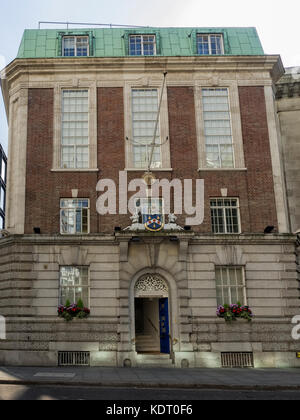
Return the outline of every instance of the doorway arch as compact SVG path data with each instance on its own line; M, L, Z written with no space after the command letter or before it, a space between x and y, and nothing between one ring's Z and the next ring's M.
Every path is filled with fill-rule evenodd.
M139 348L137 341L137 327L139 327L136 322L136 306L139 305L141 311L141 306L145 305L144 310L148 313L157 309L158 324L152 326L152 331L158 330L159 340L159 347L156 353L173 353L178 347L179 341L178 326L177 322L178 316L178 311L177 290L176 283L169 273L162 269L158 268L154 269L145 269L138 272L132 280L130 287L130 294L129 298L130 302L130 332L131 336L132 350L139 353L144 348ZM160 341L162 332L168 335L168 343L167 347L163 347ZM167 339L164 342L166 346ZM167 315L166 319L162 318ZM166 327L166 331L162 330ZM163 323L165 320L165 326ZM151 329L148 324L149 329Z

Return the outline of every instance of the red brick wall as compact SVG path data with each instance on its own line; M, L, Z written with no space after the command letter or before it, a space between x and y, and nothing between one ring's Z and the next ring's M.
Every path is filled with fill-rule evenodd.
M263 232L266 226L271 225L278 227L273 179L270 147L265 98L264 87L240 87L239 92L242 128L244 146L245 162L247 169L247 187L249 208L250 224L252 232Z
M98 104L97 120L98 122L98 166L100 170L99 175L99 179L113 179L116 185L118 194L119 180L119 171L125 170L125 144L124 121L124 109L123 88L98 88L97 92ZM98 232L112 233L115 226L121 226L125 227L129 225L130 221L127 216L111 215L102 216L98 215Z
M193 87L173 87L168 89L169 118L172 166L174 170L173 177L200 178L205 181L205 216L204 223L198 227L194 227L194 230L204 233L211 232L210 197L220 197L222 188L228 188L228 196L239 198L242 228L242 232L262 233L267 225L277 226L277 221L268 131L265 100L263 88L249 87L240 88L241 113L243 132L244 149L247 171L198 171L196 128ZM184 217L179 217L180 224L184 224Z
M53 157L53 105L54 93L52 89L29 89L28 114L27 166L26 185L26 200L25 233L33 233L33 227L41 227L41 234L56 234L60 232L59 219L60 221L60 198L68 198L72 196L71 189L79 189L79 197L85 198L89 198L91 202L91 208L95 210L96 202L96 192L97 174L91 173L59 173L51 172ZM97 216L95 211L91 211L91 232L97 232Z
M89 198L91 202L91 233L112 233L115 226L127 227L130 222L129 216L99 216L96 211L96 186L99 179L113 179L118 187L119 181L119 171L125 169L124 97L122 88L99 88L97 92L98 106L97 118L98 126L98 161L99 173L79 173L51 172L53 155L53 89L29 89L26 197L26 214L25 229L26 233L33 233L33 227L40 227L42 233L55 234L59 233L59 199L71 197L71 189L78 189L80 198ZM197 232L211 233L211 226L209 201L211 197L220 197L222 188L227 188L229 197L240 197L242 231L261 233L268 224L277 225L271 162L264 92L262 87L243 87L239 89L244 147L247 171L198 171L198 161L194 96L193 87L169 87L168 92L171 162L173 172L165 172L155 173L158 178L205 179L205 219L202 225L194 228ZM128 181L142 176L142 172L128 172ZM178 222L181 226L185 224L185 216L180 216Z

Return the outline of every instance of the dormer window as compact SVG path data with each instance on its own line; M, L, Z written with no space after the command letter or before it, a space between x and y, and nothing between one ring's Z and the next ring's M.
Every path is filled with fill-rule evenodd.
M200 55L224 55L223 35L219 34L198 34L197 37L197 53Z
M89 56L89 37L87 36L67 36L63 37L63 56L66 57L84 57Z
M156 39L155 35L131 35L129 38L129 55L134 56L152 56L156 55Z

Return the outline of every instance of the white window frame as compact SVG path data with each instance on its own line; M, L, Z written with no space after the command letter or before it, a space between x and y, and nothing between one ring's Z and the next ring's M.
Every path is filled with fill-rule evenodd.
M212 215L210 216L211 218L212 233L216 235L227 235L225 234L236 235L241 234L241 223L240 206L240 202L239 198L233 197L211 197L210 200L210 211L211 213L213 209L222 209L225 232L214 232L213 229L213 224ZM238 223L239 231L237 232L228 232L228 228L226 220L226 209L236 209L237 211ZM226 205L220 206L212 206L212 201L215 200L236 200L237 204L237 206L224 206Z
M81 58L88 57L89 55L89 36L85 35L69 35L67 36L63 36L62 41L62 52L63 57L77 57ZM77 53L77 49L78 47L77 42L79 38L82 38L87 39L87 55L78 56ZM67 39L71 39L73 38L74 40L74 56L71 56L65 55L65 40Z
M138 83L126 82L124 90L124 107L125 127L125 140L126 162L126 166L125 170L130 171L143 171L148 168L146 164L144 168L134 168L133 150L133 146L132 142L133 138L133 130L132 123L133 119L132 110L132 90L157 89L158 97L160 99L163 80L157 82L145 83L143 79ZM165 89L163 95L160 117L159 124L161 143L162 143L161 150L161 168L151 168L151 171L172 171L171 165L170 148L170 140L166 141L167 137L169 140L169 129L168 106L167 89ZM126 138L130 140L128 142Z
M237 302L232 301L232 289L234 288L238 289L242 289L243 298L243 302L240 302L242 305L247 306L247 289L246 284L245 267L241 266L216 266L215 269L216 292L217 300L217 305L232 304L237 304ZM237 279L236 284L230 283L231 278L229 274L229 270L232 270L235 269L235 276L236 274L236 270L241 270L243 284L240 286L237 285ZM220 270L221 274L221 285L217 285L217 270ZM227 288L230 302L223 301L225 300L224 295L224 290ZM227 280L226 282L231 284L224 284L223 279L223 270L226 270ZM218 289L220 289L222 293L222 302L218 302Z
M223 88L219 87L217 88L213 87L215 88L202 88L201 92L202 98L202 102L203 100L203 92L206 90L216 91L219 90L223 90L227 92L227 96L229 111L228 110L229 116L230 125L231 137L231 143L232 151L233 165L232 167L228 167L222 166L222 160L221 145L217 143L218 149L219 162L220 166L212 167L210 168L213 169L234 169L235 167L235 154L233 138L233 134L232 119L230 101L229 93L229 89L227 88ZM205 139L206 159L206 166L209 167L207 161L207 147L208 145L206 139L206 134L204 134ZM204 131L206 128L206 122L204 116L205 111L204 108L204 103L203 106L203 113ZM216 112L218 111L213 111Z
M75 289L78 288L86 288L87 290L88 300L87 305L84 305L88 308L90 308L91 297L90 294L90 270L88 266L79 266L65 265L61 265L59 268L59 295L58 299L59 301L59 305L64 305L66 304L62 302L62 293L61 293L63 288L70 288L74 289L74 296L75 294ZM78 269L86 269L87 271L87 285L75 286L77 285L71 286L62 286L61 279L61 277L62 269L68 269L66 268ZM73 301L75 302L70 302L71 304L78 303L78 302ZM83 301L82 297L81 298Z
M150 143L144 146L141 146L133 144L132 147L133 156L132 154L133 163L134 167L142 170L146 168L148 163L149 159L147 161L144 166L135 166L135 148L139 149L146 148L146 156L150 158L150 154L152 149L151 143ZM158 139L158 145L154 147L153 154L154 157L155 151L159 151L160 161L155 162L153 158L152 164L159 163L161 165L151 167L154 169L160 169L162 166L162 148L160 144L162 143L161 135L160 130L160 124L159 122L157 131L159 132ZM156 92L155 96L157 100L157 110L158 112L159 104L158 89L131 89L131 95L132 107L133 105L133 92ZM134 121L134 113L132 109L132 128L135 123L141 121L138 119ZM143 123L150 121L154 123L156 122L157 115L157 111L154 120L150 120L146 119ZM133 135L133 142L134 140L134 129L132 129ZM152 143L153 136L153 132L151 135L151 141Z
M199 56L208 55L206 54L201 54L199 53L198 44L198 40L200 37L207 36L208 38L209 55L216 56L220 55L224 55L225 51L224 50L224 38L223 34L211 34L201 33L197 33L197 53ZM221 38L221 54L212 54L212 43L211 38L213 37L217 37Z
M62 83L56 83L54 89L54 136L53 159L52 172L98 172L97 143L97 87L96 82L89 82L83 81L82 83L77 78L72 84ZM88 90L89 102L89 115L88 119L89 139L89 168L61 168L61 150L62 128L62 92L65 90L77 90Z
M240 107L238 85L237 81L226 82L226 86L216 77L211 84L201 80L195 80L195 101L196 123L198 150L198 159L199 171L245 171L246 169L245 164L242 128L240 113ZM234 168L228 168L222 167L220 168L212 168L207 166L206 151L206 140L204 122L204 109L202 97L202 89L212 89L214 88L219 89L228 89L228 94L229 106L231 119L233 152L234 158Z
M156 35L154 34L133 34L129 36L129 55L132 57L141 57L139 56L151 57L156 56L157 52L156 39ZM136 37L141 37L141 55L132 55L130 49L130 40L133 38L138 38ZM145 43L144 38L146 37L152 37L154 38L153 47L153 55L145 55L144 50L144 45Z
M76 236L88 235L90 232L90 200L86 198L61 198L60 201L60 234L66 236ZM62 207L62 202L65 201L80 201L80 200L89 202L88 203L88 207L84 207L87 211L87 233L83 233L82 230L82 213L81 216L81 232L77 232L73 233L63 232L62 227L62 212L65 210L71 211L72 209L76 214L77 208L77 207L72 207L66 208L68 207ZM84 208L79 206L78 209L82 209ZM76 229L76 224L75 226L75 231ZM75 214L75 218L76 220L76 216Z
M75 142L73 144L69 145L65 145L62 143L63 139L63 131L61 128L61 168L64 169L87 169L89 166L89 156L88 159L88 163L87 167L83 167L83 168L78 166L78 149L82 149L84 148L88 150L88 157L90 152L89 149L90 144L89 143L89 126L88 129L88 143L86 144L77 145ZM63 150L64 148L71 149L69 150L73 149L74 165L73 167L67 167L63 166L65 165L63 161ZM62 118L63 116L63 109L64 93L67 92L86 92L88 96L90 94L89 93L88 89L63 89L62 91L62 95L61 99L62 103ZM89 108L88 106L87 113L87 122L88 124L89 116ZM63 117L61 123L63 126ZM77 122L77 120L73 120L72 122ZM89 101L89 96L88 98L88 103Z

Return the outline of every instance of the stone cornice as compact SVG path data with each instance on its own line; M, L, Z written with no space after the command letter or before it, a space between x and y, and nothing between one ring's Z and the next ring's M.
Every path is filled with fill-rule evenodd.
M26 83L33 82L35 77L39 80L45 82L45 89L48 82L49 86L62 77L79 78L82 74L86 78L86 74L91 74L90 78L93 78L92 73L101 75L106 74L113 78L114 74L118 80L118 74L124 78L124 74L139 74L143 77L152 75L156 77L162 72L167 70L170 74L175 73L181 73L190 74L192 78L196 72L197 77L211 73L219 73L226 72L260 74L256 79L261 79L262 84L266 84L266 78L269 77L269 83L274 83L285 73L280 56L276 55L265 55L263 56L208 56L176 57L158 57L92 58L94 57L69 59L62 58L36 59L16 59L7 66L1 73L1 85L6 108L8 112L9 99L12 83L19 78L25 89Z
M283 77L276 85L276 99L278 100L284 98L295 98L300 97L300 76L297 80L291 77Z
M206 72L211 70L226 71L232 71L255 70L259 71L266 70L271 72L274 77L283 75L284 71L280 56L276 55L254 56L227 56L203 56L181 57L150 57L102 58L92 58L94 57L69 59L62 58L16 59L9 64L1 73L1 78L5 77L9 79L18 71L33 73L38 72L55 72L66 71L70 72L84 71L88 70L125 72L136 71L158 71L167 67L172 71L201 71Z
M80 246L87 246L94 245L101 246L114 245L118 246L123 242L128 242L134 237L139 237L142 242L148 243L152 242L156 243L176 237L181 241L187 241L192 245L247 245L287 245L296 244L297 236L292 234L272 234L268 235L260 234L250 234L232 235L196 234L193 232L147 233L135 233L121 232L114 235L104 234L81 236L69 236L31 235L13 235L0 239L0 248L12 245L32 245L30 246L42 245L69 246L73 245Z
M284 73L284 71L280 56L276 55L268 55L264 56L216 56L170 57L144 57L134 58L130 57L122 58L83 58L67 59L63 58L45 59L16 59L9 64L1 73L1 79L7 78L10 81L21 73L30 74L40 73L44 74L66 72L71 74L93 70L99 72L107 71L112 72L155 72L167 69L170 71L196 72L220 71L268 71L276 82Z

